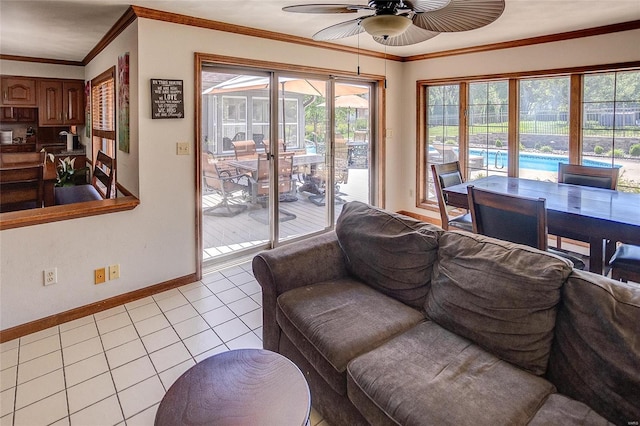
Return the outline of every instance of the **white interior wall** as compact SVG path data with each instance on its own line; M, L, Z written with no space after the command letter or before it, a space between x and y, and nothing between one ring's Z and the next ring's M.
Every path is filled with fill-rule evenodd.
M194 52L199 52L332 69L356 70L357 55L314 48L144 19L139 19L92 61L78 78L91 79L116 63L118 55L130 51L131 154L118 153L119 162L130 162L130 170L137 163L139 178L119 167L125 186L138 194L141 202L134 210L2 231L0 237L0 329L8 328L124 293L191 274L196 271L195 231L195 155L193 151L195 134ZM151 120L150 78L182 79L184 83L185 119ZM401 65L388 63L387 127L394 129L393 138L401 139L402 102L398 98L402 88ZM121 265L121 278L98 286L93 284L93 270L116 263ZM383 75L385 71L384 60L360 56L362 73ZM58 267L58 284L43 287L43 269ZM191 144L191 155L176 156L176 144L181 140ZM18 63L10 73L22 76L32 65L24 62L24 72ZM396 158L400 152L399 145L393 145L386 155ZM395 183L395 177L387 181L387 185Z
M409 196L409 189L415 194L416 184L416 122L417 118L416 89L416 81L423 80L469 76L492 75L506 73L557 69L593 65L622 63L640 60L640 30L629 31L590 37L494 51L453 56L405 63L403 69L403 85L402 104L404 136L401 153L399 153L401 167L396 167L392 164L390 169L396 169L401 176L395 186L392 182L390 188L406 188L399 191L387 191L388 206L394 210L402 209L439 218L438 212L415 208L415 196Z

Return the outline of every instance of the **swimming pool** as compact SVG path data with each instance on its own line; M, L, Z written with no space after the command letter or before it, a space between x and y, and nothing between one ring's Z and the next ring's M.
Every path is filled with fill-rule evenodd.
M558 163L569 163L568 156L557 155L553 154L519 153L519 168L525 169L554 172L558 172ZM508 162L508 155L506 152L497 150L481 150L471 149L469 153L474 156L484 156L484 164L489 166L489 168L502 169L506 169ZM583 159L582 164L586 166L603 167L611 167L610 162L588 159ZM617 164L613 167L623 167Z

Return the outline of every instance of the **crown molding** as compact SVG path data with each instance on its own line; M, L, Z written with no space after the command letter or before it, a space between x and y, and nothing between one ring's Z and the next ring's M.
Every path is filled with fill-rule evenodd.
M136 20L137 17L131 5L127 10L98 43L85 57L82 62L85 66L103 50L119 35L132 23Z
M57 59L41 58L24 56L0 54L0 60L6 60L26 62L33 62L37 63L50 64L72 66L84 66L84 63L79 61L61 60Z

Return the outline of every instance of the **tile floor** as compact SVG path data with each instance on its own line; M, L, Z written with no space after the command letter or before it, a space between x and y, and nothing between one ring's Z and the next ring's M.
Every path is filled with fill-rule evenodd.
M223 351L240 348L262 348L261 288L252 275L250 262L205 275L201 281L145 298L4 343L0 345L0 426L75 425L86 426L127 425L153 425L156 410L166 391L181 374L200 360ZM310 425L329 426L318 413L312 410Z

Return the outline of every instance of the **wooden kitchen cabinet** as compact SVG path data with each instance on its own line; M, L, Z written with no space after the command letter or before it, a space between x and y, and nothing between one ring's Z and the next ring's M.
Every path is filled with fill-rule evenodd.
M35 123L37 119L37 109L33 108L7 107L0 107L0 122L30 122Z
M39 127L53 126L74 125L80 125L84 124L84 82L80 80L43 80L39 81L38 105Z
M0 106L12 106L35 107L37 106L36 78L8 76L0 76L0 82L2 93L2 97L0 101Z

